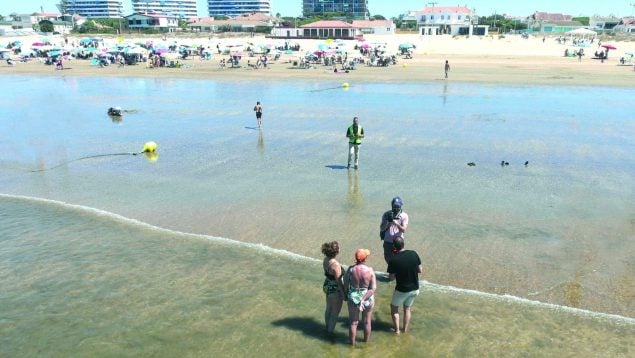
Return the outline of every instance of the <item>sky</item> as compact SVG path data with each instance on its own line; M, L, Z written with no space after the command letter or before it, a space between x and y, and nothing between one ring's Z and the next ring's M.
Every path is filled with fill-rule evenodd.
M576 16L582 15L586 16L601 15L631 16L635 15L635 0L607 0L601 1L579 0L542 0L520 1L496 0L447 1L433 0L437 2L436 6L445 6L466 5L470 8L475 10L479 16L488 16L494 14L506 14L514 16L528 16L537 11L555 13L561 13ZM388 18L397 16L412 10L419 10L427 6L431 2L418 0L369 0L369 8L371 15L382 15ZM0 0L0 14L5 16L11 13L28 13L39 12L41 6L45 12L58 12L56 5L60 0ZM302 0L272 0L272 14L279 13L283 16L300 16L302 12ZM197 0L199 16L207 16L207 0ZM130 0L124 0L125 13L131 12Z

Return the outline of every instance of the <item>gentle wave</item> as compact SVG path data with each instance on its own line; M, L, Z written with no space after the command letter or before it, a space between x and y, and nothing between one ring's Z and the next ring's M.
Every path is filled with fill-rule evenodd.
M129 218L110 212L86 206L72 204L55 200L19 195L4 194L0 192L0 198L19 200L56 206L85 213L89 213L115 221L140 227L155 233L171 235L183 238L193 238L218 242L253 249L299 261L317 263L321 260L297 254L286 250L273 248L263 244L247 243L227 238L201 234L187 233L159 227L134 219ZM437 284L422 280L421 285L426 289L437 292L472 296L490 299L494 301L537 307L594 319L635 326L635 318L612 314L597 312L588 310L531 300L511 295L501 295ZM385 275L385 272L377 271L381 275Z

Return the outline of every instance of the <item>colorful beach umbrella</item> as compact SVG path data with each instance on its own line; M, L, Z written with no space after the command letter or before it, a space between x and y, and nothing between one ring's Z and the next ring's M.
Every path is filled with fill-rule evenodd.
M608 50L613 50L617 49L614 45L608 44L604 44L600 46Z

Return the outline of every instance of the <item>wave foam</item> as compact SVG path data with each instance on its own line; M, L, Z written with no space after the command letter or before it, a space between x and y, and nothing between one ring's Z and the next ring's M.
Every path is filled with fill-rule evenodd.
M316 263L321 260L297 254L286 250L273 248L263 244L247 243L226 238L209 235L181 232L156 226L134 219L129 218L110 212L90 207L68 203L56 200L19 195L4 194L0 192L0 198L19 200L50 205L92 214L115 221L140 227L161 234L167 234L183 238L193 238L213 241L266 252L267 253L284 257L294 260ZM490 299L494 301L524 305L564 312L580 316L635 326L635 318L598 312L527 299L511 295L502 295L467 289L450 286L441 285L422 280L421 283L424 288L434 291L444 293L467 295ZM377 270L378 274L386 274Z

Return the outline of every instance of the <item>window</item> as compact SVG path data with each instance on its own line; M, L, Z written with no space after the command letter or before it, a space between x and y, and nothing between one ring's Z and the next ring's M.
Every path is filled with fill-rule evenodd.
M461 20L461 15L458 15L458 20Z
M430 20L434 20L434 15L430 15Z
M441 15L440 19L443 20L444 20L445 16L443 15Z

